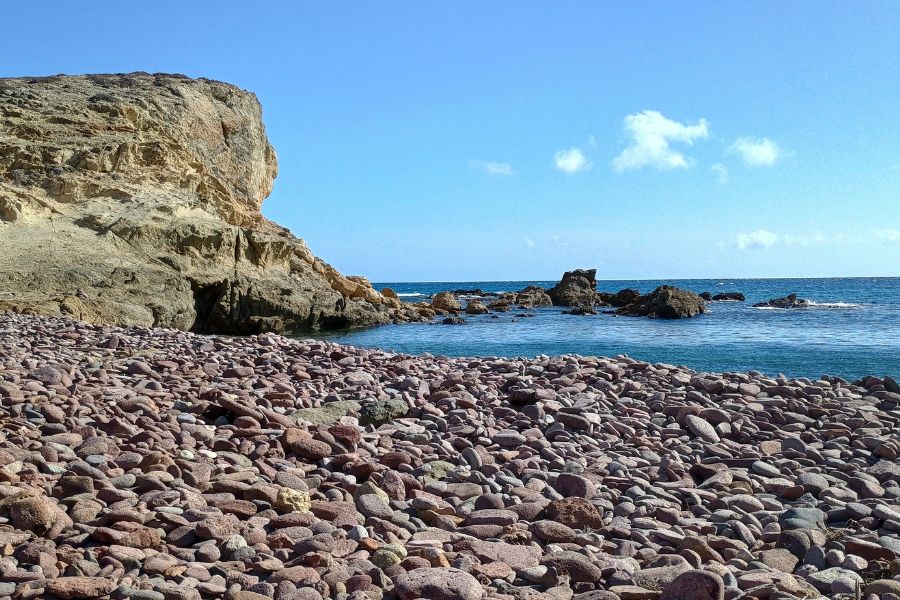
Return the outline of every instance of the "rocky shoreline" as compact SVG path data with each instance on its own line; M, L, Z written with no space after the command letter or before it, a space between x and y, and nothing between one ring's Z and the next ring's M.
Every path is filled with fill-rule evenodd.
M169 329L118 328L56 318L0 315L0 598L59 598L357 600L432 598L442 600L674 600L844 598L895 600L900 596L900 387L889 377L850 382L834 377L789 380L750 373L710 374L629 359L570 356L518 359L411 356L267 334L241 338L206 337Z

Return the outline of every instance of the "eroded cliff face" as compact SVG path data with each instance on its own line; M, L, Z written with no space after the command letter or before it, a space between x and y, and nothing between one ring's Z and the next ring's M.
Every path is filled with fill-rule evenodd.
M67 315L91 322L180 328L203 332L244 333L347 327L419 318L412 309L375 291L364 278L346 278L310 252L303 241L261 215L260 206L271 190L277 171L276 155L265 134L259 102L254 95L228 84L173 75L133 74L0 79L0 310Z

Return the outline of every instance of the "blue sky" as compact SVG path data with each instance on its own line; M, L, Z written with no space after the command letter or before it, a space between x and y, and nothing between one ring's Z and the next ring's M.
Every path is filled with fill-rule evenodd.
M303 237L314 251L347 274L366 274L375 281L427 280L550 279L573 267L598 267L600 278L633 278L900 275L900 36L900 6L895 2L564 2L240 2L66 3L31 1L4 5L5 32L0 42L0 76L129 71L174 72L228 81L259 95L268 132L280 160L280 173L263 213Z

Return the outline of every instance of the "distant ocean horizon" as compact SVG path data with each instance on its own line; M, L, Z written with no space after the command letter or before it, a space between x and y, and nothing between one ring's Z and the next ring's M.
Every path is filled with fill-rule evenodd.
M757 371L770 375L817 378L824 374L854 379L867 375L900 375L900 277L836 277L832 278L737 278L598 281L597 289L608 293L631 287L645 294L663 283L696 292L742 292L746 302L711 302L706 314L691 319L669 320L624 317L606 314L591 316L564 315L559 307L519 309L479 316L465 315L466 325L443 325L432 323L401 324L326 333L318 336L335 342L413 354L427 353L450 356L498 356L509 357L569 354L612 356L623 354L646 362L683 365L702 372ZM378 289L392 287L405 302L418 302L444 290L481 290L487 293L515 292L532 284L551 288L557 280L533 281L384 282L372 283ZM754 309L751 304L794 293L810 301L808 309Z

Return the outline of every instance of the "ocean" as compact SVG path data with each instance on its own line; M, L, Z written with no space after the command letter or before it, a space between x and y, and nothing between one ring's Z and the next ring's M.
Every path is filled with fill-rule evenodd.
M479 316L465 315L466 325L444 325L432 323L401 324L331 332L319 336L334 342L414 354L429 353L437 355L525 357L566 354L609 356L624 354L643 361L683 365L696 370L714 372L755 370L770 375L817 378L824 374L854 379L867 375L900 375L900 278L832 278L826 279L715 279L598 281L598 290L613 292L623 288L636 288L644 294L665 283L696 292L743 292L747 302L708 302L706 315L680 320L649 319L599 314L595 316L566 316L558 306ZM517 291L529 285L552 287L557 281L509 281L495 282L375 283L376 290L391 286L406 302L426 300L438 291L479 288L487 292ZM752 304L791 293L811 301L809 309L753 309ZM534 317L518 317L523 312Z

